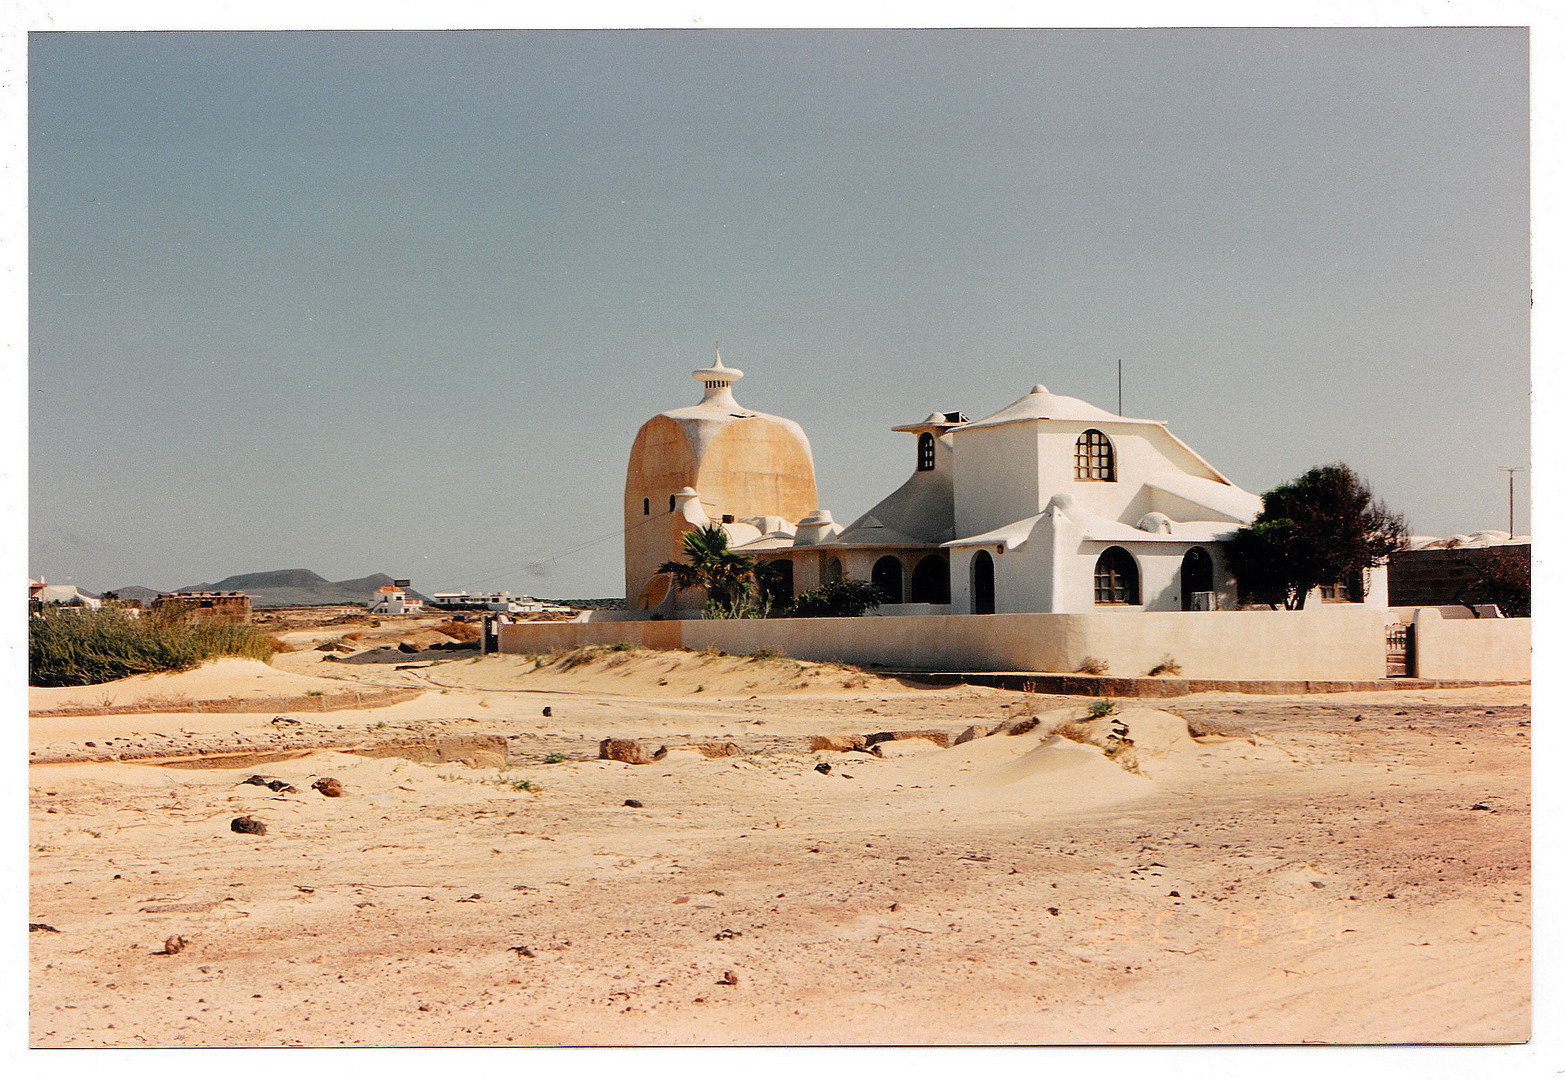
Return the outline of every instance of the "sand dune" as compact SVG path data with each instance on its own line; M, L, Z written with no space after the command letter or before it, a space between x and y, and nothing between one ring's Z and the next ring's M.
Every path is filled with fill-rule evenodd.
M55 761L31 767L31 919L57 929L31 934L31 1041L37 1046L836 1042L1514 1041L1529 1032L1528 706L1525 688L1285 699L1203 694L1090 721L1087 702L968 687L926 689L827 665L694 654L599 652L545 662L463 657L416 669L323 663L315 653L288 653L267 671L237 661L137 684L138 701L174 691L224 697L249 687L421 685L422 696L389 708L279 719L268 713L33 718L31 749ZM483 767L346 753L348 747L486 736L507 741L507 764ZM926 738L883 743L881 753L809 750L809 736L994 727L1037 714L1037 727L942 748ZM649 766L596 760L597 740L613 735L671 749ZM739 756L708 758L689 745L713 739L737 743ZM289 794L242 782L253 772L294 785ZM232 832L238 816L264 821L265 836ZM340 799L310 789L324 775L342 781ZM153 761L89 761L104 751ZM239 747L243 762L199 755ZM175 956L162 953L170 935L189 941ZM1110 756L1116 730L1133 744Z

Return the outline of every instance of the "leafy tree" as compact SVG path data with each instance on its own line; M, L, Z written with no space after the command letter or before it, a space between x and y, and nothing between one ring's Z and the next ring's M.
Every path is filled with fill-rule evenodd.
M658 572L671 574L676 590L704 589L709 597L705 615L716 618L742 618L756 613L761 592L755 559L729 550L727 533L718 524L709 524L685 534L681 540L686 562L668 561L659 566Z
M1356 578L1368 568L1384 564L1392 552L1406 546L1407 530L1403 516L1389 511L1361 478L1341 462L1313 469L1263 495L1263 508L1252 524L1239 530L1226 547L1242 600L1299 610L1311 589Z
M797 617L861 617L866 611L878 608L885 598L880 588L868 581L853 579L844 579L827 583L799 594L788 614Z
M1475 571L1475 577L1461 586L1454 599L1471 609L1482 603L1494 603L1507 618L1530 617L1531 594L1530 581L1530 558L1527 550L1516 546L1506 545L1468 550L1461 560Z

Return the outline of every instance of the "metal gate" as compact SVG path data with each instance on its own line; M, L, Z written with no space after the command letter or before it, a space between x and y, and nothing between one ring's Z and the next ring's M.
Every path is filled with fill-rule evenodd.
M1386 673L1388 678L1409 677L1415 669L1413 663L1413 627L1409 624L1393 623L1386 626Z

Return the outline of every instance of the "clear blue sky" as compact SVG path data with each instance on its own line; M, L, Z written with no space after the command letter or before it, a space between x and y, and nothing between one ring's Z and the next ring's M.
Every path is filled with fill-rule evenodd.
M1317 464L1344 459L1422 534L1506 527L1505 466L1529 463L1528 41L1525 30L1434 30L39 34L30 42L30 573L99 590L136 583L164 589L256 570L305 566L336 580L382 570L428 591L484 586L562 597L621 593L620 502L629 445L645 418L700 396L689 375L720 344L746 406L795 418L812 438L822 503L846 523L900 483L913 466L911 438L887 430L941 409L986 415L1037 384L1115 408L1115 359L1124 360L1126 413L1158 418L1236 482L1258 493ZM1522 473L1516 530L1531 531Z

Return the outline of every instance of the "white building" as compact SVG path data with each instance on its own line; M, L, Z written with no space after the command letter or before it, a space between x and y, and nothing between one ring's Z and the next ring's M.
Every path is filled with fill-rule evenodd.
M573 608L537 600L530 596L515 596L507 592L497 592L473 594L464 591L453 593L434 593L430 598L431 606L442 610L465 611L484 611L516 614L571 613Z
M778 512L779 493L814 496L815 484L808 444L794 422L751 412L734 402L730 388L743 374L719 362L694 374L722 402L661 413L639 433L627 475L626 606L676 618L699 609L700 598L674 592L653 568L664 559L679 558L678 537L715 521L729 534L731 548L773 564L782 583L775 601L784 603L798 592L843 577L871 580L890 598L881 614L1079 613L1108 610L1169 611L1235 608L1238 600L1222 544L1261 510L1261 499L1238 487L1158 421L1120 416L1038 385L1008 406L974 421L959 412L942 412L892 430L915 435L914 470L905 483L844 529L822 508L791 519ZM1340 597L1385 607L1384 569ZM683 432L695 412L709 430ZM691 485L710 474L715 494ZM784 442L800 444L790 456L778 452ZM719 446L722 461L707 461Z
M368 610L369 614L397 615L418 614L423 611L422 601L408 597L405 589L394 585L386 585L378 588Z

